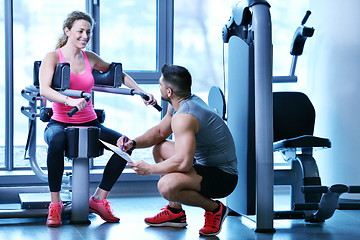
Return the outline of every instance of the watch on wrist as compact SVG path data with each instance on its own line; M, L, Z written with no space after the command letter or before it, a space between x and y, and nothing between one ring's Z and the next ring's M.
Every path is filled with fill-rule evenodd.
M132 146L130 150L132 151L133 150L136 148L137 144L135 140L131 140L132 142Z

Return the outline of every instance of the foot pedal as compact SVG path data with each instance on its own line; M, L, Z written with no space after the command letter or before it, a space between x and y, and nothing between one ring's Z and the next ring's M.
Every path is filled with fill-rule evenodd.
M50 193L20 193L19 196L22 210L23 209L47 209L51 201ZM61 198L64 204L64 205L71 201L70 197L66 194L61 194Z

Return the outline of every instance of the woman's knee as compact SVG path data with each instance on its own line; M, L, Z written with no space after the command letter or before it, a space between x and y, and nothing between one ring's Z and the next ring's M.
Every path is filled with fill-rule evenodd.
M62 150L65 148L66 142L66 136L64 131L59 129L47 129L45 133L45 139L51 151Z

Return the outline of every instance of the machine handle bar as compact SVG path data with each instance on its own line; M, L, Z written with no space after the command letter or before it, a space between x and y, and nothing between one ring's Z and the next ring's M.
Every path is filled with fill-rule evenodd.
M75 107L66 114L70 117L71 117L77 112L78 112L79 109L75 106ZM89 96L85 96L84 98L87 102L91 99L90 98Z
M311 15L311 11L307 10L307 11L301 23L301 25L304 25L307 21L310 15Z
M140 95L143 99L147 101L149 100L149 96L142 92L141 92L134 90L133 93L136 94ZM157 109L159 112L162 111L162 107L157 104L156 103L153 107Z

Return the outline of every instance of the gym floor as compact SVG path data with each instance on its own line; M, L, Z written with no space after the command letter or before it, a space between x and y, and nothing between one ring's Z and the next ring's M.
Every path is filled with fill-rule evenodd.
M187 216L188 227L184 229L164 228L148 227L143 221L144 217L152 216L156 214L159 210L168 203L160 197L109 198L113 209L117 216L121 218L120 223L106 223L96 215L90 214L91 225L70 225L66 220L60 228L51 228L45 227L45 218L33 219L0 219L0 239L9 240L22 240L33 239L40 240L44 239L49 240L58 240L63 239L70 240L74 239L79 240L106 240L110 239L123 240L181 240L206 239L205 237L199 237L198 230L203 226L204 220L203 216L204 212L200 209L192 207L184 206ZM317 224L307 223L302 220L274 220L274 226L276 230L275 234L254 233L255 223L246 217L238 216L228 216L224 222L221 233L214 237L208 237L207 239L238 240L246 239L269 240L307 240L311 239L322 240L353 239L360 239L360 233L358 229L360 225L360 211L345 210L347 211L336 211L332 218L321 224ZM286 191L283 190L275 194L275 210L287 210L289 197ZM220 199L225 203L225 199Z

